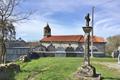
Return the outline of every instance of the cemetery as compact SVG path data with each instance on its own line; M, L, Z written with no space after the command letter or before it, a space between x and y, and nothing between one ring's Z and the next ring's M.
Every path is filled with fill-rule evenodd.
M20 56L19 60L16 61L12 63L10 63L3 65L1 63L0 68L0 80L120 80L120 53L117 58L107 57L95 57L95 56L91 58L90 51L90 35L89 33L91 32L92 28L89 24L90 18L88 13L85 18L86 22L86 24L83 28L83 32L84 31L86 36L83 44L85 46L81 57L75 57L72 53L72 56L66 57L60 54L60 56L56 57L50 55L52 54L47 53L47 55L43 53L42 54L40 53L32 52L31 54L27 55ZM44 51L45 47L40 48L38 49ZM62 50L65 48L58 48ZM34 50L37 49L36 47ZM53 47L52 49L54 49ZM68 55L67 53L66 55ZM119 51L119 48L118 49ZM58 56L58 53L57 54ZM51 56L48 56L49 55Z
M120 32L119 25L119 19L116 21L119 15L116 9L112 11L109 10L119 5L117 1L111 8L111 1L99 2L99 4L95 1L93 2L92 0L86 4L87 1L82 1L76 0L79 4L73 4L74 1L61 0L59 3L58 0L53 0L56 2L50 2L47 0L43 0L36 2L32 2L33 0L26 1L22 5L18 5L23 1L19 0L1 0L0 3L0 80L120 80L120 35L116 32ZM24 14L20 13L26 11L29 7L30 9L34 8L37 10L38 6L40 11L33 16L31 21L26 24L22 23L22 20L29 20L29 16L33 13ZM37 29L38 21L41 26L45 21L48 25L40 27L41 31L39 32L40 34L37 33ZM98 7L97 13L94 15L94 5ZM110 11L106 15L105 11L100 12L103 8ZM21 38L18 38L18 35L30 40L26 41ZM39 39L36 41L31 41L39 35ZM94 16L98 19L95 22L95 27L94 24ZM92 11L90 14L89 7L92 6ZM104 37L96 36L101 34L105 36ZM110 37L106 36L109 32ZM78 7L81 9L79 13ZM17 23L21 21L21 24ZM35 26L33 28L29 26ZM20 33L16 33L17 30ZM56 34L57 32L62 34ZM70 33L67 36L66 33ZM77 35L74 34L76 31ZM18 39L16 39L16 34L17 36ZM104 5L106 3L107 7ZM111 11L115 13L110 13ZM51 25L48 24L49 21ZM98 6L102 5L102 7ZM21 26L25 26L24 28ZM114 28L110 26L116 27ZM14 27L19 26L21 27ZM112 30L115 32L113 33ZM37 35L33 34L36 33ZM113 34L116 33L114 36ZM35 13L35 11L32 12ZM30 6L29 4L30 1Z
M30 62L22 63L22 65L19 61L18 64L20 64L21 70L22 71L17 74L16 74L14 78L16 79L14 80L32 80L30 79L37 80L50 80L48 79L53 80L75 80L73 76L76 72L76 71L80 70L77 68L80 68L83 63L83 58L77 58L73 57L75 58L69 57L68 58L60 57L62 58L58 57L45 57L47 58L42 58L33 60ZM101 74L101 76L102 80L120 80L120 75L119 77L120 72L120 68L119 70L120 65L117 64L117 59L105 58L93 58L91 59L91 63L96 69L97 73Z

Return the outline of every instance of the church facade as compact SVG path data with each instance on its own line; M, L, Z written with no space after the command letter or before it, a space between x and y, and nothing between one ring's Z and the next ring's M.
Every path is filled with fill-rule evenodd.
M84 50L84 35L51 35L51 29L49 25L47 24L48 25L44 27L44 36L40 41L40 45L35 48L34 49L33 51L43 52L49 54L53 54L53 56L83 56ZM96 36L93 36L93 55L96 56L104 56L105 54L105 46L106 42L104 38Z

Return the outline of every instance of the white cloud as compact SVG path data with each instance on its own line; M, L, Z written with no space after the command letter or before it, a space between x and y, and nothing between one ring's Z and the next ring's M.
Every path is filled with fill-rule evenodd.
M92 6L95 6L95 20L94 33L99 36L106 37L117 34L120 34L120 15L119 17L120 10L119 12L120 1L116 0L40 0L32 1L34 0L30 0L27 2L23 4L29 8L35 9L39 12L36 14L34 14L30 21L26 22L28 23L17 24L17 32L18 36L20 36L26 39L27 40L40 40L41 37L42 39L43 33L43 28L46 24L47 22L49 23L51 28L52 28L52 34L60 35L65 34L84 34L82 30L82 26L86 23L82 23L81 20L76 21L78 22L71 23L71 25L68 25L60 24L59 20L57 20L53 18L49 18L47 17L56 14L56 12L61 12L68 13L68 14L73 12L77 13L78 12L82 14L87 14L84 12L79 12L81 11L80 8L84 9L86 7L90 9L88 9L89 11L87 12L90 12Z
M18 38L18 36L23 38L24 39L29 41L30 39L30 41L33 40L41 40L39 39L43 38L43 29L46 25L47 24L45 19L36 18L36 20L34 17L34 20L31 20L25 23L20 24L22 23L16 24L14 25L18 27L16 27L17 36ZM50 20L46 20L48 21L52 21L49 23L48 23L50 26L52 30L52 35L71 35L69 34L73 35L78 34L76 35L83 34L83 32L81 26L82 25L77 25L76 23L76 27L70 27L72 26L68 27L67 27L64 25L57 24L56 21L52 20L54 21Z
M24 23L21 23L15 24L16 26L17 37L21 37L26 40L40 40L40 39L43 34L43 27L44 27L46 23L43 21L38 19L34 19L33 17L33 19L28 21Z

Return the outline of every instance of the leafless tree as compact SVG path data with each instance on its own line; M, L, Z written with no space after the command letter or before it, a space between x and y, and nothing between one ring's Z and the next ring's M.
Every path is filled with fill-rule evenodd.
M13 26L13 23L23 20L28 19L28 18L31 14L31 12L26 13L28 12L22 12L19 10L16 9L19 7L19 6L22 0L0 0L0 63L5 63L5 58L6 50L5 41L8 39L6 38L11 38L11 35L15 35L15 26ZM8 36L9 34L9 37Z
M117 50L120 45L120 35L116 35L114 36L108 37L107 40L106 51L109 53L113 53L111 52Z

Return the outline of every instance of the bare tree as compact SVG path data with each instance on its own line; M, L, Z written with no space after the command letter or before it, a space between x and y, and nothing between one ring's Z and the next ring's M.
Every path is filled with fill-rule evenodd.
M117 50L120 45L120 35L114 35L116 36L112 36L107 38L107 42L108 42L106 46L107 53L112 53L112 51Z
M15 33L15 26L13 26L13 23L16 22L23 20L28 19L28 17L29 17L31 13L29 12L30 13L25 13L17 10L17 9L21 2L21 0L0 0L0 53L1 51L0 56L0 61L1 63L5 63L5 59L6 49L5 42L7 39L12 37L12 34L14 37Z

